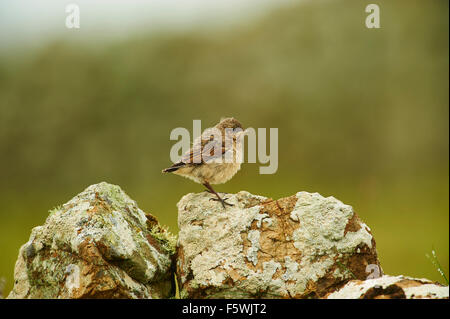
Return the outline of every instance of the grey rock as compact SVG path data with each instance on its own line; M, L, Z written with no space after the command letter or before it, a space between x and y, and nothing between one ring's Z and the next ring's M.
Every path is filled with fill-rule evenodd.
M84 191L65 204L51 211L43 226L33 228L29 241L21 247L15 269L15 286L7 298L165 298L174 296L173 272L175 249L175 237L157 223L156 219L151 214L146 214L124 193L120 187L103 182L89 187Z
M449 287L426 279L420 279L402 276L391 276L385 275L378 278L370 279L363 281L353 280L349 282L343 287L337 291L331 293L326 297L329 299L449 299Z
M383 275L377 256L375 241L368 226L361 221L351 207L332 197L324 197L316 193L299 192L295 195L277 200L255 195L243 191L236 194L226 194L227 202L235 205L225 209L218 203L210 200L211 195L207 193L189 194L183 197L178 204L178 215L179 237L177 245L177 277L181 298L320 298L342 286L351 279L365 280L375 266L378 275Z

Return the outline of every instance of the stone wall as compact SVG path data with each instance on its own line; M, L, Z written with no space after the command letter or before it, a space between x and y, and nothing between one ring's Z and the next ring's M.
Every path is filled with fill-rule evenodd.
M400 276L395 277L384 275L376 251L376 243L369 228L351 207L332 197L324 197L317 193L300 192L294 195L276 200L242 191L236 194L227 194L227 202L234 205L225 209L206 192L186 195L178 202L178 240L157 222L155 217L142 211L119 186L102 183L91 186L65 204L51 211L44 225L32 229L29 241L21 247L15 269L15 285L8 298L175 298L175 277L177 278L180 298L439 298L449 298L449 288L425 279L417 279Z

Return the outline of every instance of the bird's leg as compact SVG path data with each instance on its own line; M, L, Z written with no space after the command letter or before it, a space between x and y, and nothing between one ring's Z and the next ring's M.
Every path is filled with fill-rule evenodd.
M227 198L222 199L218 194L219 193L215 192L211 185L207 182L206 181L203 185L206 187L208 192L217 196L217 200L216 198L212 198L209 200L220 201L223 207L226 208L225 204L226 205L233 206L235 205L228 203L225 201Z
M218 195L216 193L208 189L205 189L204 191L209 193L211 194L215 194Z

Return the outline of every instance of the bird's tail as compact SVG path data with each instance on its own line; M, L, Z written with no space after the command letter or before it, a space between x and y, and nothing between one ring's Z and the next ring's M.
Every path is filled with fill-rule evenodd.
M163 173L168 173L173 172L177 170L186 164L182 162L178 162L180 163L177 163L168 168L162 170Z

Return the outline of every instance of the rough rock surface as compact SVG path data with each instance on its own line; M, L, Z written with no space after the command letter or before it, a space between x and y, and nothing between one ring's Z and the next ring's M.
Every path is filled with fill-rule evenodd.
M29 241L21 247L15 269L15 285L8 298L166 298L174 295L173 275L175 246L175 238L158 224L151 214L146 215L118 186L101 183L89 187L64 205L51 211L44 225L35 227L32 231Z
M365 280L375 267L382 276L374 240L368 226L361 221L351 207L332 197L323 197L317 193L300 192L295 195L277 200L253 195L244 191L235 194L226 194L227 201L235 206L224 209L217 201L210 201L211 195L207 193L189 194L183 197L178 204L178 223L180 231L177 246L177 277L181 298L319 298L341 287L351 279Z
M364 281L352 280L339 290L328 295L327 299L412 299L449 299L449 287L431 281L426 279L419 279L402 276L385 276L373 279L369 279Z

